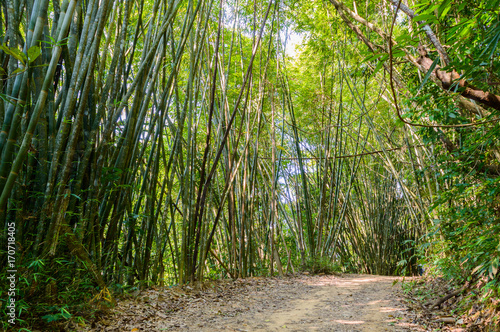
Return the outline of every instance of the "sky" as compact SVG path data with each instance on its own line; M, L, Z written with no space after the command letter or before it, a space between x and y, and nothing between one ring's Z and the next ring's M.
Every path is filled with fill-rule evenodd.
M286 47L285 51L286 55L291 57L295 57L297 53L297 49L296 48L302 44L303 38L302 34L294 32L291 32L288 36L286 43Z

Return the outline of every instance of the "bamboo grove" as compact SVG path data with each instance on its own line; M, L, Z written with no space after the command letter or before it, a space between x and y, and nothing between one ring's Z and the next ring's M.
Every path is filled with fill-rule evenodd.
M96 292L135 286L182 284L212 278L241 277L292 273L323 260L346 270L382 274L413 273L416 265L415 246L425 232L430 215L428 208L440 184L426 166L435 163L434 146L426 145L416 127L398 123L390 88L389 61L364 61L359 50L367 45L358 27L346 25L342 20L351 21L337 2L319 2L303 11L316 10L324 17L310 33L310 46L293 60L286 52L287 32L295 23L291 20L293 4L279 1L213 0L3 0L1 17L0 144L0 213L3 223L15 222L20 279L19 289L27 303L45 295L44 286L58 283L58 289L79 289L77 278L88 277ZM395 12L391 4L376 3L389 26ZM407 93L403 74L396 70L393 78L401 95ZM330 36L319 43L317 36L322 33ZM301 27L307 32L307 19L302 19Z

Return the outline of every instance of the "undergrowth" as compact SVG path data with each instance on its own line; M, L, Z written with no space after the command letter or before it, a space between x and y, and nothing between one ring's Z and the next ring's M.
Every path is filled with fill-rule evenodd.
M106 308L106 299L101 298L102 290L98 289L82 263L67 254L56 258L26 260L19 265L17 270L16 313L15 325L10 324L7 320L2 320L1 328L5 331L30 331L34 329L45 331L56 331L65 330L69 323L84 325L86 321L90 320L99 312ZM1 313L3 317L7 317L6 305L7 297L2 295L1 302ZM0 294L7 294L6 284L0 284ZM1 280L6 280L6 271L0 274Z
M338 274L342 272L342 267L336 263L332 263L328 257L319 257L317 258L310 258L301 266L301 270L309 272L313 274L321 274L319 273L328 274Z
M451 326L463 328L467 331L475 331L496 332L500 331L500 317L499 284L498 280L489 280L484 277L479 278L472 276L464 282L460 282L456 279L437 274L431 269L424 277L409 279L402 283L402 291L406 298L408 304L417 314L420 324L429 328L439 329L449 324L439 323L439 317L453 317L454 322ZM447 296L450 297L438 305L433 306Z

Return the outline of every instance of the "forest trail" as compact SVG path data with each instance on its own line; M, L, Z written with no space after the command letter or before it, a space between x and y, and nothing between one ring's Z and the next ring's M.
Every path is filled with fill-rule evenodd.
M316 276L300 275L292 278L252 278L214 283L198 291L186 287L163 290L146 290L132 300L121 301L112 316L108 316L93 326L92 331L204 331L208 332L223 331L360 331L417 331L417 328L408 323L408 314L397 293L399 285L393 286L394 281L401 278L369 275L344 275L340 276L322 275Z
M398 278L367 275L344 275L343 277L323 276L308 278L298 283L297 292L288 298L284 307L274 304L268 310L261 312L247 312L234 321L229 321L226 325L227 331L347 331L410 331L404 327L405 323L401 322L403 308L397 299L392 283Z

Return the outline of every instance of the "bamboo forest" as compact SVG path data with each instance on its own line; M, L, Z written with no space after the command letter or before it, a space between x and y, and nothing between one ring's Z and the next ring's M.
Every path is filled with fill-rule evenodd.
M406 316L377 328L364 318L332 318L315 330L325 331L500 331L500 0L1 0L0 29L0 238L2 329L6 331L305 331L290 321L277 322L277 316L263 317L261 326L227 325L232 316L219 313L212 323L204 319L209 310L183 323L167 325L170 315L182 315L203 303L215 305L207 296L219 290L235 301L251 294L250 287L269 292L269 300L293 295L293 285L307 282L311 293L320 281L364 283L370 275L388 284L393 298L404 298ZM328 294L331 307L340 306L340 295ZM155 313L146 315L144 293ZM248 306L232 313L244 316L254 307ZM280 305L289 306L294 301L281 298Z

